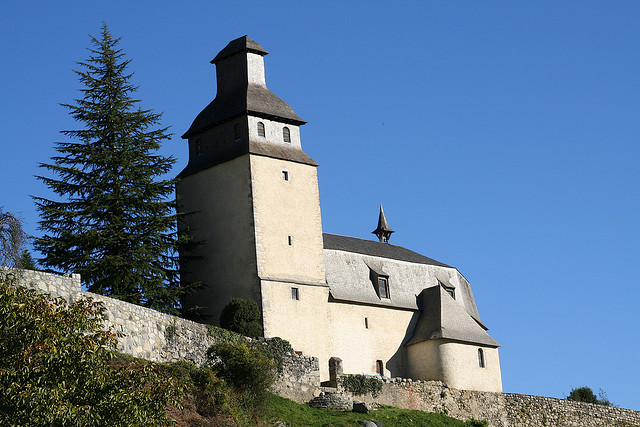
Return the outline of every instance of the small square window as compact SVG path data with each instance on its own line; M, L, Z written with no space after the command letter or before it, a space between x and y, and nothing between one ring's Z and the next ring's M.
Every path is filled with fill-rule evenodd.
M300 299L299 294L299 290L300 289L293 287L291 289L291 296L292 300L298 300Z
M282 179L285 181L289 181L289 172L285 170L282 170Z

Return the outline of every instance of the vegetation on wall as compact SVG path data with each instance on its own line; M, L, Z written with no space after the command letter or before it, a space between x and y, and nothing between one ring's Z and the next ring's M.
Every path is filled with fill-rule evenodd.
M167 404L178 403L179 391L172 379L161 374L154 364L117 368L110 365L118 334L102 329L105 311L103 304L84 297L70 304L62 298L55 298L15 285L15 279L9 274L0 279L0 425L56 425L85 426L172 425L165 415Z
M357 374L355 375L347 375L340 377L340 383L345 390L354 394L355 395L361 395L370 394L374 397L377 397L382 390L383 383L379 378L367 375Z
M92 46L88 61L78 63L82 70L75 71L82 85L82 96L70 104L63 104L79 125L78 129L61 131L72 141L56 143L57 154L49 164L41 164L53 177L38 176L60 198L56 200L34 197L41 218L39 227L44 236L35 239L35 247L44 255L40 264L57 271L79 273L89 291L174 314L180 310L180 298L193 287L181 284L178 272L177 248L187 244L186 238L177 236L176 202L172 200L175 180L160 178L170 172L175 159L157 154L161 143L170 137L167 129L160 126L161 115L141 108L133 96L138 87L131 83L132 74L128 69L130 62L118 47L119 39L113 37L104 24L99 38L91 37Z
M223 309L220 316L220 324L222 328L230 330L249 337L257 337L262 336L263 332L261 320L261 314L259 306L256 301L237 298L233 298Z
M597 397L591 388L585 386L581 387L572 389L567 397L567 400L573 401L590 403L603 405L606 406L613 406L611 402L608 399L605 392L601 389L600 389Z

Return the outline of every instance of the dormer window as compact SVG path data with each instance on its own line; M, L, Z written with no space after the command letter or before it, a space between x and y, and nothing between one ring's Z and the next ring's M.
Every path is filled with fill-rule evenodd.
M290 143L291 141L290 134L290 130L288 127L284 127L283 130L283 141L286 143Z
M263 122L258 122L257 126L258 136L261 137L265 137L265 126Z
M382 298L388 299L390 298L389 289L389 280L387 276L378 276L378 290L379 296L382 300Z
M454 299L456 299L455 294L455 288L451 286L448 286L438 280L439 285Z

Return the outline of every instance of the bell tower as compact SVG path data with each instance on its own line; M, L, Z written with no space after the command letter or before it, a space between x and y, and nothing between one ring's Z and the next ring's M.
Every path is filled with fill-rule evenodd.
M186 297L185 306L204 306L210 322L217 325L221 309L234 297L253 299L261 305L266 336L271 336L269 321L275 308L272 302L275 294L284 293L292 300L295 291L299 297L306 286L326 288L317 171L318 164L301 149L300 126L306 123L282 100L266 87L264 59L268 52L246 35L230 42L211 62L216 66L217 92L215 99L199 113L183 137L189 143L189 164L180 174L176 192L181 211L187 214L181 232L188 232L199 245L187 255L192 259L183 266L182 276L189 281L198 281L204 284L197 294Z

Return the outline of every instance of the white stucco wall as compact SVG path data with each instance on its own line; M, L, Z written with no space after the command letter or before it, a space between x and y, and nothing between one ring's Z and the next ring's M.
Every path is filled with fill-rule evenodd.
M238 297L260 301L255 254L255 237L252 214L250 170L249 154L223 163L184 178L178 183L176 191L182 212L190 213L185 219L190 228L193 238L203 243L196 247L193 253L203 259L189 261L183 274L187 280L202 281L205 285L200 291L186 300L188 305L208 306L203 314L213 314L210 323L218 324L218 316L224 306L234 297Z
M287 280L295 282L304 282L325 285L325 278L321 218L316 167L283 160L259 156L251 156L251 177L258 275L264 280ZM283 171L288 172L288 181L283 180Z
M409 362L409 374L413 379L434 380L440 380L444 382L450 387L467 390L502 392L502 384L498 348L494 348L450 341L442 339L424 341L408 346L407 351ZM478 351L481 347L484 354L485 367L480 367L478 361Z

